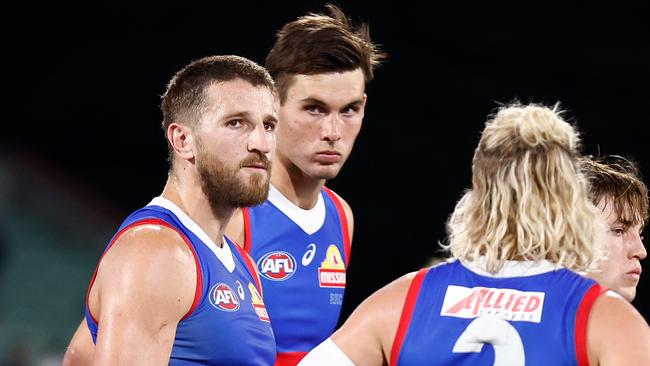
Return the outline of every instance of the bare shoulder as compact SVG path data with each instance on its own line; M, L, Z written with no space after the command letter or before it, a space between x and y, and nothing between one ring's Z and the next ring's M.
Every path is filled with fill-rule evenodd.
M615 293L608 291L595 301L589 318L587 337L590 363L596 365L615 365L650 364L650 329L645 320L631 304Z
M399 323L403 307L408 291L417 272L412 272L397 279L378 290L361 303L344 324L332 337L335 343L357 364L376 364L381 360L388 360L390 351Z
M233 214L226 228L225 232L226 236L238 245L243 248L245 239L245 226L243 210L242 208L237 208Z
M188 310L194 296L197 275L194 254L182 236L173 229L161 225L144 224L132 228L123 233L113 244L103 257L98 267L96 279L89 297L89 305L94 314L102 317L108 308L127 306L137 307L137 304L153 304L162 311L169 310L169 315L173 318L178 314L184 314L183 309ZM165 291L159 291L164 284Z
M91 289L88 302L90 310L99 325L95 350L94 363L100 365L127 364L163 364L168 362L177 325L184 315L188 314L192 306L198 286L199 271L192 250L184 237L173 229L163 225L147 223L130 228L117 239L103 257L98 268L96 280Z
M165 226L153 224L142 224L125 231L113 244L103 257L98 270L98 276L103 272L113 270L117 267L121 271L130 270L142 272L144 267L158 267L162 265L169 265L183 267L188 260L193 262L193 255L191 250L183 237L173 229Z

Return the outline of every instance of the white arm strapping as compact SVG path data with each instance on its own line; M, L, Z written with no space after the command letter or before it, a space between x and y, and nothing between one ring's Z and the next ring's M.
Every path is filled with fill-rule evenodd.
M328 338L312 350L299 362L298 366L355 366L352 360L329 338Z

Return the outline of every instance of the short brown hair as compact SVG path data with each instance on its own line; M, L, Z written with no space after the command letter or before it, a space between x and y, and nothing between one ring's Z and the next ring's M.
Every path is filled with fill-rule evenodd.
M611 199L604 204L612 203L614 211L619 215L618 219L624 224L631 225L639 223L643 226L647 223L649 214L648 209L648 190L642 179L638 166L633 160L614 155L595 158L591 156L584 157L581 161L582 168L589 180L591 186L590 195L592 202L596 205L604 198Z
M243 57L231 55L205 57L191 62L175 74L168 84L165 92L162 97L161 108L163 115L162 127L165 132L170 124L174 122L192 126L200 119L201 111L205 98L205 90L214 83L230 81L236 79L242 79L256 86L263 85L273 90L274 84L270 75L263 67L252 61ZM173 154L173 150L168 142L169 156L168 158L171 164Z
M355 28L342 10L331 4L327 4L330 15L310 13L284 25L277 34L277 40L267 56L265 65L274 79L279 93L281 104L286 100L287 92L293 80L293 75L310 75L335 72L351 71L361 67L366 83L373 79L373 69L377 66L386 58L386 54L379 50L378 46L371 42L368 25L364 23Z

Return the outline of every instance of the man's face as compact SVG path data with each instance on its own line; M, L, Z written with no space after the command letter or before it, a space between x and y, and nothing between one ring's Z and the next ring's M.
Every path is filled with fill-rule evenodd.
M319 179L330 179L336 176L348 157L361 127L366 99L364 92L365 81L362 69L347 72L306 75L295 75L293 82L288 90L286 99L279 109L280 122L277 133L278 145L277 156L280 162L290 170L292 165L296 167L307 177Z
M643 228L641 222L633 225L622 223L619 218L619 213L615 211L614 206L609 198L602 198L597 206L600 210L602 217L606 222L608 231L605 237L608 254L607 258L599 263L599 272L589 275L601 284L618 293L629 301L634 299L641 272L641 266L640 261L646 257L647 253L642 241L641 232Z
M254 86L243 80L238 79L230 81L214 84L207 88L204 106L199 123L193 129L195 136L195 160L203 191L214 209L222 206L241 207L254 205L262 202L268 195L270 172L270 163L269 156L275 148L275 128L277 120L274 108L272 92L266 86Z

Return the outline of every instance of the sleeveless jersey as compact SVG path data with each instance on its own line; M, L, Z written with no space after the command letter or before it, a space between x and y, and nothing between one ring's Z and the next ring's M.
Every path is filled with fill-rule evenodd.
M350 244L346 216L336 194L325 188L321 191L316 206L310 210L303 210L294 205L272 186L268 199L261 204L244 210L245 238L244 248L253 257L262 280L265 300L275 335L278 354L276 365L295 365L308 352L330 336L335 329L339 318L346 282L346 268L349 257Z
M147 206L131 214L123 223L105 250L105 254L122 233L138 225L155 225L168 227L174 230L181 236L193 253L196 265L197 279L195 298L190 311L178 322L169 365L273 365L275 357L275 344L273 334L261 294L259 279L254 271L254 265L246 253L241 252L238 246L225 239L222 247L218 247L199 226L173 203L161 197L157 197ZM96 342L98 323L90 312L87 301L86 310L86 320L94 342ZM89 294L96 275L96 271L88 291Z
M390 365L408 366L415 365L491 365L500 366L571 365L588 365L586 338L588 316L594 300L607 289L567 269L558 269L546 261L535 264L531 262L507 262L503 269L495 276L482 271L478 266L456 260L419 271L414 279L408 292L392 350Z

